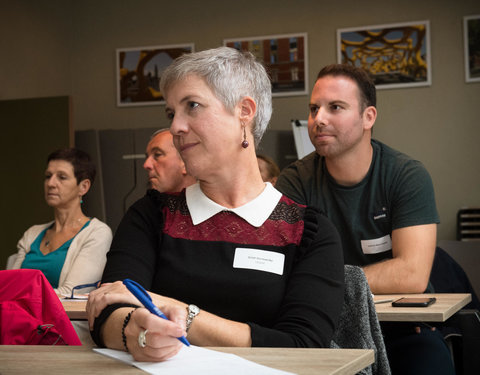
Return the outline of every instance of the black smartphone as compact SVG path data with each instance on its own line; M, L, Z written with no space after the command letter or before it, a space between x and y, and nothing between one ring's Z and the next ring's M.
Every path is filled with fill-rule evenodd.
M436 297L404 297L392 302L392 306L395 307L426 307L431 305L436 301Z

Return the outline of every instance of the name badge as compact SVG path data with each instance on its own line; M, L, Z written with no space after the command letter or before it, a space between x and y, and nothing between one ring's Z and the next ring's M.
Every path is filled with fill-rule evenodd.
M257 270L283 275L285 255L280 253L256 249L246 248L236 248L234 258L233 267L236 268Z
M380 238L369 240L361 240L361 246L364 254L375 254L391 250L392 248L391 239L390 235L386 235L386 236Z

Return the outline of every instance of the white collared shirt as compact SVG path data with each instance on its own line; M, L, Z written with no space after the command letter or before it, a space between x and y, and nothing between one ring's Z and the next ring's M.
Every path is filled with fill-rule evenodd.
M258 227L262 226L271 214L281 198L282 194L274 188L272 184L267 182L265 188L260 195L251 201L239 207L233 208L226 208L216 203L207 197L201 190L199 182L186 188L186 202L191 215L193 224L196 225L205 221L222 211L229 211L236 214L253 226Z

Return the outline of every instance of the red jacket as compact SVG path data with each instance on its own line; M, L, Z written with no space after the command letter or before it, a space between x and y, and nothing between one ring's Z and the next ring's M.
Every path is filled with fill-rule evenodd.
M9 345L82 345L58 297L42 272L38 270L20 269L16 270L0 270L0 344Z

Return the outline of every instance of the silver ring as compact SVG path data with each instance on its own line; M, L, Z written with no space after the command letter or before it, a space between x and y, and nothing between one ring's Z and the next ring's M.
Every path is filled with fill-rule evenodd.
M148 331L149 330L144 330L139 333L138 339L138 343L141 348L145 348L147 346L146 343L146 335Z

